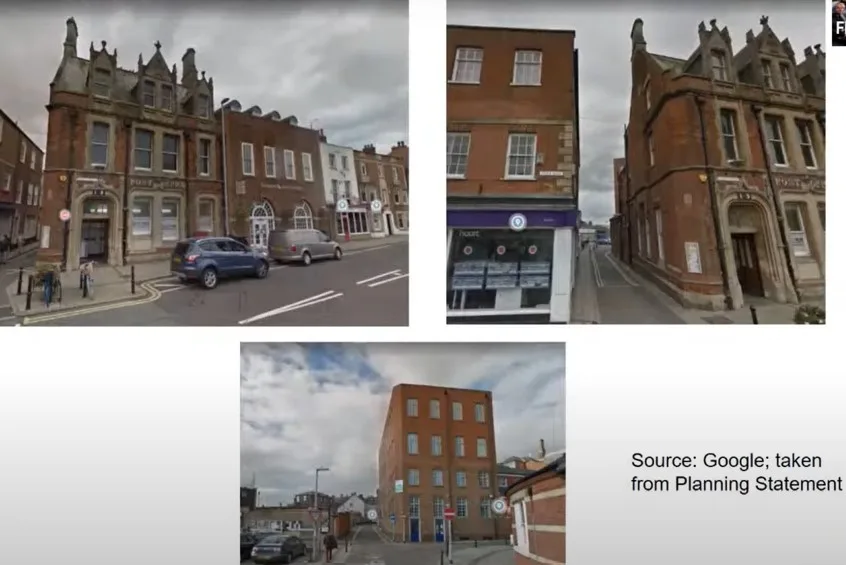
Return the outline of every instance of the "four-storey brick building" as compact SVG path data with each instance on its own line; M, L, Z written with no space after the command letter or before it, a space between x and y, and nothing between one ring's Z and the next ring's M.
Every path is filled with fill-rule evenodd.
M37 238L39 210L42 200L42 177L43 152L9 115L0 110L0 261L4 258L8 252L18 251L22 245L33 241Z

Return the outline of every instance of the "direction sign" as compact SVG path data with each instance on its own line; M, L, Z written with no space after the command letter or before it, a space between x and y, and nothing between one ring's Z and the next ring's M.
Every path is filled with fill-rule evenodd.
M376 199L376 200L371 201L371 210L374 212L379 212L382 208L382 204L380 200Z
M491 507L494 513L499 514L504 514L507 509L507 503L505 499L500 497L496 499L492 502Z
M67 209L62 209L59 213L59 217L60 221L65 222L69 221L71 217L71 212Z
M318 508L309 508L309 514L312 519L313 522L317 522L322 514Z
M378 516L378 512L374 509L372 509L367 512L367 518L372 521L373 521L377 520Z
M453 509L449 507L448 507L444 509L444 518L447 520L453 520L455 517L455 513Z
M395 514L391 513L389 517L390 522L393 524L396 522L396 518Z
M523 231L526 227L527 223L527 219L525 215L518 213L514 213L509 217L508 224L510 228L514 231Z
M349 208L349 204L347 200L345 199L341 199L337 201L336 206L337 211L342 212L346 212Z

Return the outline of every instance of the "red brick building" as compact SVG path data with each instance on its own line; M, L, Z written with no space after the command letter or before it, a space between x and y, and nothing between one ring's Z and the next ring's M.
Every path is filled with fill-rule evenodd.
M510 486L506 493L512 519L515 560L515 565L564 565L566 561L566 521L565 517L566 489L566 474L565 455Z
M157 41L153 55L145 61L141 53L132 71L119 67L116 49L109 52L106 41L90 46L87 59L77 55L77 25L69 18L62 60L51 83L48 110L47 158L44 176L44 196L41 219L44 231L38 261L62 263L75 269L81 260L93 259L114 265L161 258L182 238L198 233L223 234L223 203L221 183L215 158L218 135L213 115L213 81L197 68L193 48L183 54L181 78L175 65L169 67ZM60 221L60 210L70 211L70 221Z
M377 153L374 145L367 145L360 151L354 151L354 158L359 191L362 201L368 204L372 215L371 236L378 237L407 232L409 227L409 208L408 179L402 154L381 155ZM378 213L373 207L373 203L378 200Z
M43 152L9 115L0 110L0 260L4 259L6 252L16 252L20 246L35 241L38 235L38 219L42 196L41 190L42 182Z
M320 229L330 233L332 214L327 210L323 188L323 172L320 161L320 131L301 127L294 116L282 117L276 110L265 113L256 105L244 110L238 100L225 100L221 109L215 114L221 124L222 144L225 160L222 172L226 179L227 234L245 237L255 246L267 248L267 235L274 229Z
M625 158L614 158L613 164L615 212L610 221L610 233L612 249L612 253L629 264L630 260L627 253L629 249L628 237L628 230L626 225L624 225L626 205L625 197L626 195L626 184L628 172L626 165Z
M824 296L825 276L825 55L818 45L804 49L804 61L798 62L789 40L778 38L764 16L758 33L747 31L743 47L736 51L727 27L719 28L716 20L699 24L696 49L680 58L648 52L642 20L635 20L632 30L632 86L629 123L626 132L626 188L618 187L625 204L617 221L625 232L625 248L618 249L618 255L684 305L713 309L737 309L754 299L793 303L803 299Z
M418 385L396 385L392 391L379 451L379 484L380 524L383 530L409 542L428 541L442 541L445 533L444 508L451 507L456 513L453 528L453 539L480 539L501 537L505 527L498 526L491 509L491 501L498 496L496 477L497 467L491 392ZM395 525L390 522L390 515L396 516Z
M447 26L447 130L448 322L568 322L573 282L572 274L577 243L579 150L578 97L578 52L573 31Z

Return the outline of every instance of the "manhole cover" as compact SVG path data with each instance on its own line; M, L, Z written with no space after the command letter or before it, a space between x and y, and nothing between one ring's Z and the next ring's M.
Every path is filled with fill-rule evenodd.
M703 317L703 320L710 324L733 324L734 322L730 319L724 316L718 316Z

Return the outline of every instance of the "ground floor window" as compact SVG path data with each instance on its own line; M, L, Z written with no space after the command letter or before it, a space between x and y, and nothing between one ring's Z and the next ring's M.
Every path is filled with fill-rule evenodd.
M314 229L312 212L307 203L302 203L294 209L293 219L294 229Z
M137 197L133 199L132 212L132 236L150 236L152 233L152 198L146 197Z
M214 229L214 220L215 202L211 199L204 198L198 201L197 220L197 230L202 232L213 233Z
M794 202L792 203L786 203L784 207L788 232L788 237L790 246L795 257L806 257L810 256L810 251L804 223L802 204Z
M401 212L398 212L396 218L397 216L397 227L400 229L406 229L407 225L406 217L405 213Z
M342 234L350 233L352 235L369 233L367 218L367 213L363 212L346 212L336 214L336 225L337 233Z
M454 310L487 309L513 310L548 305L551 297L551 278L554 247L554 230L544 229L519 232L505 230L454 230L448 264L447 297L448 308Z
M162 242L179 241L179 211L180 203L178 199L166 198L162 200L161 213L161 238Z

